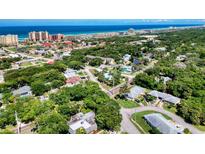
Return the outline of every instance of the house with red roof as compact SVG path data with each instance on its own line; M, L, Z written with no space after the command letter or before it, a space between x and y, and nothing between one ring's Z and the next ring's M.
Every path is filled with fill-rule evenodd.
M81 79L79 76L75 76L71 77L66 80L66 84L75 85L79 83Z
M49 60L48 59L47 64L51 64L49 65L54 64L54 60Z
M74 43L71 41L65 41L64 44L68 45L72 45Z
M46 42L45 42L41 44L43 45L41 46L46 47L52 47L52 43Z

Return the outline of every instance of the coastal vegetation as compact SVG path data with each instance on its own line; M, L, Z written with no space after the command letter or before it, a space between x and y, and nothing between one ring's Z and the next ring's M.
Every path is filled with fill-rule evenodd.
M27 97L15 99L15 103L9 103L5 109L1 109L0 120L0 128L2 129L6 128L7 125L11 125L15 126L17 123L15 116L15 112L18 114L18 118L21 122L26 123L34 122L35 126L33 130L38 133L49 134L61 134L68 133L68 128L67 121L71 119L69 118L79 112L85 113L93 110L96 114L96 120L99 129L110 130L119 130L122 118L119 112L120 108L117 102L109 98L105 93L101 91L97 84L92 82L87 82L87 83L61 89L59 92L50 95L50 99L46 101L41 101L36 98L31 97Z
M0 109L0 129L7 130L7 126L16 126L17 123L15 113L18 113L19 120L24 123L34 123L35 127L33 131L39 133L68 133L67 121L74 115L79 112L85 113L90 111L94 111L96 115L96 121L99 129L103 129L109 131L119 130L122 118L119 111L121 106L127 108L131 108L139 106L135 102L124 100L113 100L108 97L106 93L102 92L96 83L88 82L70 87L61 88L65 83L66 79L62 73L68 68L79 70L88 65L95 67L99 67L103 62L101 58L96 58L89 60L85 57L89 55L107 58L113 58L116 63L124 66L123 57L126 53L131 55L130 64L136 70L140 70L145 66L149 65L149 61L154 60L158 62L152 67L135 75L134 84L151 90L156 90L170 94L180 98L182 103L176 106L165 106L166 109L181 116L188 122L195 125L196 127L204 129L205 123L205 37L205 33L204 29L190 29L170 32L156 33L158 40L149 40L139 35L121 37L101 38L100 39L94 38L83 41L88 42L93 42L94 47L73 50L70 56L66 56L52 64L42 64L42 66L34 66L13 70L5 71L4 76L5 82L0 84L0 92L3 96L2 99L4 107ZM117 67L109 70L104 68L101 72L94 73L99 81L109 87L116 86L125 80L121 77L121 69ZM34 97L18 98L13 96L12 91L26 85L30 85ZM142 117L144 113L133 115L132 119L138 122L145 132L152 133L157 132L145 123ZM18 58L13 59L3 59L0 63L0 70L11 68L11 64L21 59ZM55 93L49 95L49 99L45 101L41 101L37 98L54 89L60 89ZM18 48L18 52L27 52L29 46ZM140 60L140 64L133 64L134 59ZM153 98L147 96L147 100L153 100ZM84 130L78 130L78 133L84 133ZM41 49L41 47L36 46L37 49ZM139 101L143 104L143 101ZM142 41L142 43L137 42Z
M204 69L205 71L204 59L204 55L205 47L204 43L205 37L205 32L200 29L196 30L186 30L169 33L164 33L160 35L160 39L164 45L166 45L169 56L162 58L164 59L159 60L155 67L145 71L146 72L142 74L138 74L135 78L135 84L142 86L149 89L154 89L171 94L178 97L182 99L182 103L177 106L177 114L183 117L187 121L193 124L198 125L205 125L205 108L204 104L205 100L205 76ZM164 83L161 77L168 77L171 79L165 83ZM179 58L182 54L184 58L180 61ZM175 64L182 64L178 65Z

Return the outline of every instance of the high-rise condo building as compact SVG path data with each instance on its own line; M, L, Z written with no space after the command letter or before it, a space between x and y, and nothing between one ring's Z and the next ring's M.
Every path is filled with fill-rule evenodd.
M40 41L49 40L49 35L47 31L43 31L37 32L33 31L35 32L30 32L29 35L29 40L36 42L36 41Z
M56 34L52 35L49 35L50 39L50 40L55 41L59 41L63 39L64 37L64 35L62 34Z
M0 35L0 44L3 45L18 45L18 35Z

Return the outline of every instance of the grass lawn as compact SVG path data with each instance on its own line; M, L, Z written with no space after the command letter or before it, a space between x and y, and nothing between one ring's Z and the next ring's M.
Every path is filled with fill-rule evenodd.
M33 64L30 62L25 62L20 65L26 67L27 66L31 66Z
M163 107L164 109L168 111L176 114L177 110L176 107L168 104L164 104Z
M195 127L201 131L204 131L205 133L205 126L199 125L195 125Z
M159 113L155 111L151 111L151 110L149 111L145 111L137 113L134 113L131 118L131 120L140 131L142 133L146 134L150 134L151 130L152 132L152 127L147 123L143 117L145 115L153 113ZM171 120L171 118L166 115L162 114L166 119Z
M118 101L121 107L122 106L124 108L133 108L141 106L140 105L133 101L129 100L118 100Z
M16 48L11 47L6 49L8 49L8 50L16 52L18 50Z
M147 104L143 96L140 96L138 99L138 101L144 105L145 106L147 106Z

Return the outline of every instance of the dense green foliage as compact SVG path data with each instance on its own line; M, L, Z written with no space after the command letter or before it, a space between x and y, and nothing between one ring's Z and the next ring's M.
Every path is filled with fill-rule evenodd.
M106 69L103 70L103 71L96 73L96 77L97 76L99 81L106 84L107 85L113 87L111 86L115 86L119 84L120 84L122 78L120 69L118 68L114 68L113 70L109 71ZM111 77L111 79L109 79L105 77L105 73L109 73L109 74Z
M45 64L44 66L36 67L30 67L18 70L12 70L5 73L5 80L6 82L2 84L0 84L0 93L3 92L8 92L18 88L25 85L30 85L34 94L37 95L41 95L45 92L49 91L49 90L57 88L63 85L65 81L65 79L62 73L66 68L66 65L60 62L56 62L55 64L51 65L49 65Z
M204 42L205 38L205 34L204 30L197 29L195 30L187 30L179 31L171 33L164 33L160 35L161 44L165 45L168 49L169 56L164 57L165 58L159 60L155 67L148 70L142 74L138 74L135 78L135 84L136 84L149 89L154 89L168 93L183 99L181 105L177 106L178 114L185 118L189 122L198 125L204 125L205 113L205 105L204 107L205 97L205 61L204 57L205 47ZM184 55L186 56L185 60L179 61L186 66L182 68L175 65L178 63L177 57L180 55ZM164 84L161 77L168 77L172 79ZM161 53L161 58L163 55Z
M85 86L81 85L77 85L73 87L65 88L56 94L52 94L50 98L54 102L59 105L59 109L60 113L61 113L68 116L69 115L71 116L77 113L78 109L79 109L83 112L88 112L86 111L92 110L96 112L96 120L99 127L100 128L110 130L115 130L119 129L121 120L121 116L119 112L120 107L119 106L115 101L110 99L105 93L100 90L97 84L90 82L88 82Z
M0 60L0 70L7 69L11 68L11 63L15 62L20 60L22 58L4 58Z
M68 127L66 119L62 118L64 117L58 113L57 113L53 111L54 112L52 112L45 114L41 115L37 120L36 122L37 128L36 128L38 133L43 134L67 134L68 132Z
M102 63L103 62L102 59L98 58L93 58L95 59L91 59L89 62L89 65L94 66L100 66Z
M8 125L16 125L15 112L19 113L18 114L18 118L22 123L27 123L35 121L36 128L34 130L39 133L49 134L50 133L54 134L59 133L68 133L68 127L67 122L71 119L69 118L79 112L88 112L92 110L96 113L96 121L98 125L98 128L110 130L119 130L121 120L121 116L119 111L120 107L119 107L118 103L108 97L105 93L101 91L97 84L92 82L87 82L87 83L61 89L59 92L50 95L50 100L42 102L32 97L26 97L15 99L15 103L11 103L4 108L0 112L0 128L4 128Z

